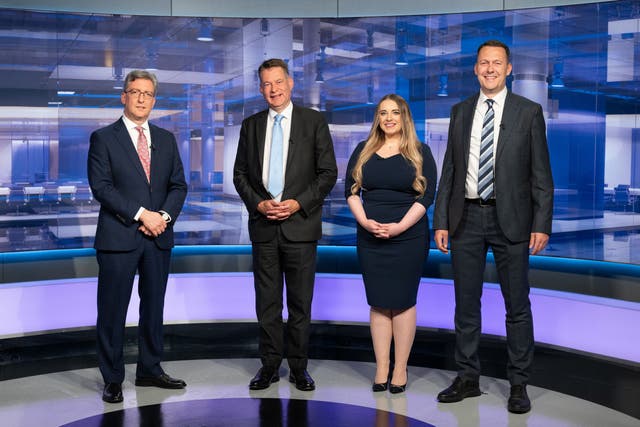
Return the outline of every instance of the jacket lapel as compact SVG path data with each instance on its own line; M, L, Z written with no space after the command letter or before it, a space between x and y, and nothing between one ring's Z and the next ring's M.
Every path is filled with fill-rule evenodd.
M160 150L163 145L159 143L160 137L156 127L149 123L149 127L151 139L150 156L150 181L153 181L154 171L154 160L156 163L156 167L160 157Z
M468 162L470 150L470 143L471 133L475 111L475 107L479 96L479 92L465 104L462 109L462 116L460 123L464 123L463 136L462 140L464 144L464 170L468 169Z
M255 123L256 127L255 131L256 133L256 139L258 143L258 160L260 167L260 177L263 169L265 147L266 139L266 130L267 124L268 110L266 110L258 116Z
M519 103L515 102L511 92L508 92L505 102L500 127L500 135L498 139L496 150L496 163L499 161L501 154L504 150L504 147L517 123L517 119L520 115L520 107ZM505 123L508 125L501 125Z
M302 139L302 129L298 126L300 123L296 121L298 112L295 104L292 111L291 122L290 135L288 145L287 159L286 166L286 174L294 167L295 163L294 164L295 153L297 146ZM285 186L287 181L285 176Z
M128 131L121 118L114 126L114 131L116 139L121 146L124 151L129 159L143 179L147 182L146 176L137 152L134 146ZM153 135L152 138L153 141Z

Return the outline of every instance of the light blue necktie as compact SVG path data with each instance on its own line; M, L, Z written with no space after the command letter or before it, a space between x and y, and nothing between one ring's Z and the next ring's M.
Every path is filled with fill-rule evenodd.
M270 158L269 167L268 190L273 197L277 197L283 190L283 133L281 125L281 121L284 116L279 114L274 117L274 122L272 134Z
M493 104L494 100L487 98L488 109L484 117L481 138L481 143L479 164L478 177L478 194L481 199L485 201L492 197L494 193L493 188L493 153L494 131L494 115Z

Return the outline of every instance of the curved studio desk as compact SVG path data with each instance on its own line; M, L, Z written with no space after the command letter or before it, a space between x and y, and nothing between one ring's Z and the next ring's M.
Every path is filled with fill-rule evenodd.
M544 257L531 257L531 295L536 341L536 356L532 384L580 397L639 417L640 351L640 284L640 266ZM96 267L93 249L0 253L0 380L59 370L95 366L93 329L95 324ZM175 248L165 307L166 339L166 359L222 357L258 357L250 246L192 246ZM373 360L368 327L369 308L366 303L354 247L336 247L320 246L312 315L313 324L310 354L311 358ZM453 371L453 325L454 297L448 257L432 249L418 295L418 331L410 364ZM484 375L503 378L506 361L504 307L490 259L483 296L483 335L481 354ZM128 316L132 343L124 350L129 362L135 360L136 348L134 327L137 323L138 294L134 290Z

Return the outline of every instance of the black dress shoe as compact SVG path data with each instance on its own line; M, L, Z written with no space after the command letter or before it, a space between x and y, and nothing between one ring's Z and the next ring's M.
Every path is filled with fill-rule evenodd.
M289 381L295 384L296 389L303 391L310 391L315 390L315 382L309 374L305 368L304 370L295 372L291 370L289 377Z
M526 391L526 384L519 385L511 385L510 396L508 402L508 411L512 413L521 414L529 412L531 408L531 403Z
M102 396L102 400L108 403L118 403L123 401L122 387L120 383L106 383L103 392Z
M272 383L279 381L278 370L274 368L262 367L252 379L249 384L249 390L260 390L268 388Z
M451 386L439 393L437 399L439 402L446 403L458 402L468 397L480 396L481 392L479 388L479 382L471 380L463 380L459 377L456 377Z
M170 376L165 373L163 373L158 376L152 377L137 377L135 381L135 386L146 387L151 386L168 389L182 389L186 387L186 384L183 380L170 377Z

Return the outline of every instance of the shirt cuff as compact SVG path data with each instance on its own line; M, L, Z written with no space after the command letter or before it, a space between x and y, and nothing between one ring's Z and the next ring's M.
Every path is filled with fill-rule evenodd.
M134 220L138 222L141 215L144 211L145 209L144 207L140 207L135 216L134 215Z

